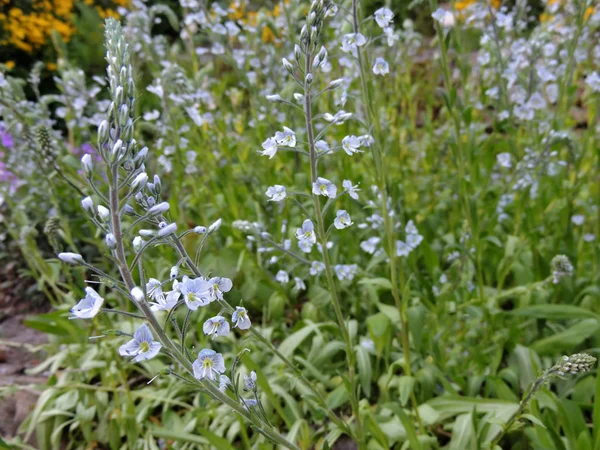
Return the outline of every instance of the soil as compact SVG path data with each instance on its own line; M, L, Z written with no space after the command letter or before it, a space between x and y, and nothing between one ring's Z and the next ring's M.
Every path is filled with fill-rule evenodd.
M35 291L35 281L23 275L19 264L20 258L16 257L11 262L0 261L0 436L8 440L16 435L21 424L35 405L39 392L34 385L46 384L46 379L38 376L28 376L26 371L40 363L44 356L42 351L36 351L31 347L36 347L48 341L45 335L24 325L23 320L33 314L47 312L49 308L43 305L43 296Z

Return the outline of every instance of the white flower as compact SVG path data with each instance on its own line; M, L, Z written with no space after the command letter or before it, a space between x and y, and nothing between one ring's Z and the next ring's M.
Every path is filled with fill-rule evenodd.
M377 75L385 75L389 73L389 65L385 59L380 57L377 57L372 69L374 74Z
M359 198L357 193L358 189L358 185L354 186L350 180L343 180L342 185L345 190L349 195L352 198L356 200Z
M374 12L374 16L376 21L378 25L382 28L388 27L392 21L394 16L393 12L389 8L383 7Z
M318 177L316 181L313 184L312 190L313 194L318 195L322 195L331 198L336 198L337 189L335 185L330 181L322 177Z
M340 210L336 212L336 217L334 220L334 226L338 229L343 229L348 227L352 225L353 223L351 220L350 215L344 210Z
M342 143L342 147L345 152L350 156L351 156L355 153L361 152L360 148L361 144L361 139L353 135L343 137Z
M355 263L351 265L338 265L334 266L334 268L336 275L340 281L345 280L352 280L358 271L358 267Z
M79 318L82 319L87 319L95 317L99 312L104 300L94 289L90 287L85 287L86 294L85 298L81 299L70 311L72 315L68 318L73 319Z
M274 139L277 145L280 146L295 147L296 143L296 139L294 131L284 126L283 128L284 130L283 132L279 131L275 133Z
M234 327L236 327L242 330L246 330L250 328L251 322L248 316L246 308L240 307L236 307L236 309L232 315L232 322L234 323Z
M277 281L282 284L287 284L289 281L289 275L286 271L282 270L279 270L275 277L276 281Z
M573 224L579 226L583 224L585 220L585 217L582 215L575 215L573 216L572 216L571 220Z
M280 185L275 185L269 187L266 192L266 195L270 197L269 201L273 201L277 202L281 201L286 198L287 192L286 194L286 189L284 186Z
M217 353L213 350L208 349L204 349L199 352L198 358L194 361L193 366L194 377L199 380L206 378L215 381L218 375L223 374L226 370L222 354Z
M134 356L133 361L138 362L151 359L158 354L162 346L160 343L154 340L150 330L146 324L142 324L134 334L133 339L119 348L119 354L122 356Z
M219 336L225 336L229 333L230 329L230 325L223 316L218 315L207 320L205 322L203 325L203 332L207 335L213 335L213 339Z
M272 138L268 138L262 143L263 151L259 152L262 156L268 156L270 160L276 153L277 151L277 145L276 141Z

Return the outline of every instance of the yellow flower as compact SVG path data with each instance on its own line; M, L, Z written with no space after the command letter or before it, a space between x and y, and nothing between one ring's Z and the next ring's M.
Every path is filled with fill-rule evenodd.
M587 20L594 12L594 7L591 6L587 8L584 14L584 20Z
M52 62L48 62L47 61L46 66L48 70L53 72L57 70L57 64Z
M8 61L4 62L4 64L8 70L10 70L14 69L15 65L15 62L11 60L12 61Z

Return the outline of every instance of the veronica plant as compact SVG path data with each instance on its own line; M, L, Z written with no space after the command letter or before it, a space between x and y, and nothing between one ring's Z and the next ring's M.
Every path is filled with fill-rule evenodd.
M131 54L119 22L109 18L105 25L107 73L111 101L107 116L98 127L97 151L102 156L102 164L95 165L89 157L82 158L82 166L89 185L94 194L82 200L82 205L91 220L104 235L107 250L118 267L120 280L85 262L81 255L74 253L60 253L59 258L65 263L84 266L100 277L101 282L130 300L139 312L134 313L112 309L102 309L103 299L91 286L86 289L87 295L72 311L74 318L90 318L101 312L122 313L143 322L129 341L120 347L119 353L138 362L167 354L175 366L166 372L198 387L218 401L230 407L271 442L294 450L297 446L283 438L271 424L259 403L256 386L252 390L255 398L244 399L238 386L236 370L239 358L231 365L231 383L225 374L226 364L222 355L209 348L202 349L196 358L190 355L186 346L186 334L191 315L196 309L210 307L212 303L222 304L233 313L232 320L241 330L251 327L246 310L238 305L235 310L225 302L224 297L233 285L227 278L204 277L188 255L181 242L181 237L188 233L202 234L205 240L220 228L220 220L207 228L200 226L178 235L177 224L167 221L168 203L160 200L161 182L157 175L150 181L144 169L149 149L139 147L134 136L135 84L130 61ZM171 271L170 278L162 282L156 279L145 280L144 252L155 245L168 245L176 249L181 257ZM221 336L229 332L228 320L219 314L206 322L203 327L206 334ZM173 326L178 331L179 345L169 336L166 328L175 309L184 305L188 308L184 322L180 327L174 319ZM159 321L154 310L170 310L164 327ZM185 269L192 272L179 280L179 273ZM173 284L169 293L162 292L167 284ZM148 228L138 229L138 235L134 237L134 229L142 225ZM97 175L102 168L105 172L101 178Z

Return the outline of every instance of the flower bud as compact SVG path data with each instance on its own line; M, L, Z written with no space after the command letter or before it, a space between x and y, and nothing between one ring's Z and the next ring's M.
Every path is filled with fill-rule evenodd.
M156 234L153 230L152 230L143 229L139 230L139 235L143 237L154 237L155 233Z
M160 203L155 205L149 209L147 214L152 217L155 216L162 214L169 210L170 206L168 202L162 202Z
M131 205L127 204L123 207L124 214L129 215L135 215L135 211L133 207Z
M279 102L283 101L282 100L281 96L279 94L276 94L272 95L267 95L266 98L268 101L276 103Z
M110 214L110 213L109 209L101 205L98 205L97 207L97 211L98 215L103 221L107 220Z
M179 270L178 266L173 266L170 270L170 279L172 280L177 278L178 276Z
M107 121L103 120L100 124L98 128L98 136L97 138L98 142L98 146L99 148L108 141L109 134L108 133L108 129L109 125Z
M124 124L127 122L128 118L128 108L126 104L122 104L119 108L119 123Z
M145 299L144 293L141 288L140 288L136 286L130 292L131 296L135 302L141 302Z
M91 176L93 169L93 165L92 161L91 156L90 154L85 154L81 159L82 166L83 170L88 177Z
M112 161L116 161L119 157L121 150L123 146L123 141L119 138L115 143L112 149L111 154L111 159Z
M153 180L154 184L154 188L157 195L160 194L162 185L161 186L161 181L159 176L158 175L154 175Z
M287 72L293 72L294 67L286 58L282 58L282 63L285 69L289 71Z
M142 172L135 177L130 186L131 191L138 191L142 189L146 184L148 180L148 175L144 172Z
M313 80L313 75L311 73L307 73L305 77L305 81L307 84L311 84Z
M58 254L58 258L62 261L66 263L76 265L81 264L84 262L83 258L80 254L69 252L63 252Z
M144 242L141 236L136 236L133 240L133 247L135 252L138 253L141 249L143 246Z
M92 198L88 196L89 197L85 197L81 202L81 205L86 212L91 213L93 212L93 208L94 206Z
M200 235L205 234L207 230L206 227L202 226L196 226L193 230L193 232Z
M105 237L105 241L108 248L111 250L115 249L117 245L117 242L114 235L112 233L108 233Z
M219 229L222 223L222 219L219 218L219 219L209 226L208 231L209 234L211 234Z
M294 53L296 61L299 62L301 58L301 50L300 46L296 44L294 48Z
M170 224L165 226L158 231L158 236L161 237L166 237L174 233L176 233L175 232L177 228L177 224L176 223L172 223Z

